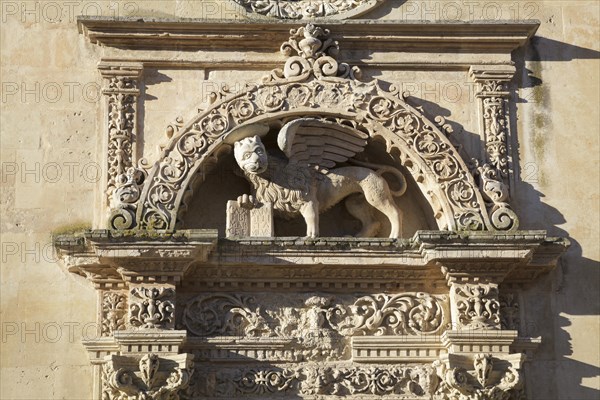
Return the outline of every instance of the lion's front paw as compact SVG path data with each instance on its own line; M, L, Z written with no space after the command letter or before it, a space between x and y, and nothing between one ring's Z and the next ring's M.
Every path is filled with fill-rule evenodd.
M256 202L253 196L251 195L244 194L244 195L238 197L237 200L239 206L246 209L252 209L256 207Z

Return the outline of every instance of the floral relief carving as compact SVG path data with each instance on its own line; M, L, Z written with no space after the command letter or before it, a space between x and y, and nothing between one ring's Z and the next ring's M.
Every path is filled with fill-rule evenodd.
M131 289L130 294L129 317L129 324L134 327L141 328L170 328L174 325L175 292L173 288L159 287L136 287Z
M109 291L103 293L102 300L102 315L101 330L102 336L109 336L113 334L114 331L126 329L127 299L126 294L121 292L107 292Z
M125 76L113 76L108 79L107 87L102 91L107 96L108 104L108 132L109 136L108 143L108 178L107 195L110 197L117 185L117 176L125 174L127 170L133 166L133 144L135 140L136 128L136 123L137 97L139 93L137 77Z
M200 295L186 305L182 317L183 325L193 334L199 336L225 335L238 336L260 336L268 330L266 322L262 316L260 308L254 306L255 299L249 296L244 296L224 294Z
M382 0L233 0L237 3L245 7L248 11L279 19L295 19L312 18L335 17L343 17L346 13L352 15L367 11L382 2Z
M506 131L508 122L504 107L504 99L497 97L487 97L483 99L485 130L486 144L486 148L489 162L505 176L508 172L507 145L506 143L507 135Z
M138 370L134 371L126 367L120 368L112 360L105 363L102 370L102 400L179 400L179 392L187 387L194 370L194 364L190 359L182 366L175 367L170 371L162 371L161 358L155 354L145 354L139 361Z
M382 294L360 297L350 308L351 316L344 321L342 325L349 326L348 333L355 335L359 334L366 335L414 335L437 332L443 325L444 318L443 307L438 299L426 293L418 293L414 295L397 295L393 296Z
M457 319L462 327L473 329L498 329L500 321L498 294L498 290L496 285L488 284L453 284L454 300L454 304L457 311Z

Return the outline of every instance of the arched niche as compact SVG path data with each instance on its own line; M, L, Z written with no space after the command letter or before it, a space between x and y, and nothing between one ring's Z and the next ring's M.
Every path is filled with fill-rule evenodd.
M370 141L382 141L385 145L387 153L396 158L411 176L432 210L438 229L455 231L470 230L513 230L517 228L517 217L504 201L503 189L496 184L492 175L481 174L477 183L466 164L440 127L445 123L440 116L433 121L405 102L400 92L393 88L384 90L377 80L363 82L356 78L360 71L345 64L339 64L331 55L337 54L337 41L316 39L327 32L310 25L293 31L289 41L282 45L282 52L289 56L283 69L274 70L260 82L253 84L234 94L226 92L216 93L214 104L182 127L172 138L143 180L128 179L132 185L123 185L117 193L121 199L121 205L112 211L110 226L116 229L131 229L174 230L178 225L179 217L185 213L189 198L203 195L192 190L218 161L219 156L229 144L236 140L245 127L302 117L325 118L367 133Z
M223 151L214 167L196 179L191 188L192 194L178 215L178 229L218 229L220 236L225 236L226 225L225 220L227 201L251 192L251 186L240 173L232 151ZM395 199L398 206L403 210L402 229L402 237L411 237L419 230L436 230L437 226L432 209L415 182L399 160L399 154L388 154L385 141L373 139L357 158L363 161L392 166L401 170L407 179L407 190L402 196ZM320 216L322 236L338 237L342 236L355 235L361 228L360 222L349 214L342 202ZM275 216L274 227L275 236L304 236L306 229L304 220L299 216L290 220ZM278 128L282 123L278 123L262 140L270 152L279 152L276 143ZM376 217L381 226L379 236L387 237L390 231L389 220L382 214L373 208ZM397 180L391 175L389 181L393 191L399 189ZM353 165L345 163L341 165Z

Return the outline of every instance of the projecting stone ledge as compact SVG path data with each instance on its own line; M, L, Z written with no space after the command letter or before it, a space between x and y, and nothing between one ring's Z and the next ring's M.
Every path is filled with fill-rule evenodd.
M552 269L558 258L569 247L566 239L548 238L545 231L519 231L512 233L478 232L419 231L410 239L327 237L309 239L297 237L277 237L225 239L219 238L216 230L184 230L165 233L150 231L121 231L97 230L76 235L56 237L55 243L59 256L70 272L84 276L99 287L123 287L128 282L140 283L167 282L178 284L187 274L192 281L223 277L223 281L231 280L240 269L249 273L260 266L259 276L252 276L267 285L271 279L281 278L282 266L293 269L289 276L299 276L299 267L312 269L309 274L314 279L333 278L340 281L373 275L388 276L397 271L403 279L419 281L426 279L444 279L478 276L493 276L497 282L527 282ZM361 269L359 274L346 274L349 270ZM383 275L375 273L382 268L388 271Z

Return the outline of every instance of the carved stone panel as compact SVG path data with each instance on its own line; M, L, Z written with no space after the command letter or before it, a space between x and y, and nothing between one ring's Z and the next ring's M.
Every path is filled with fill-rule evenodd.
M226 237L246 237L250 236L257 237L270 237L274 236L273 216L273 212L271 203L267 203L250 209L240 206L238 201L228 201L227 205L226 228Z
M136 286L130 289L129 300L129 325L136 328L145 329L154 328L169 329L174 327L175 297L175 291L173 287L155 286Z

